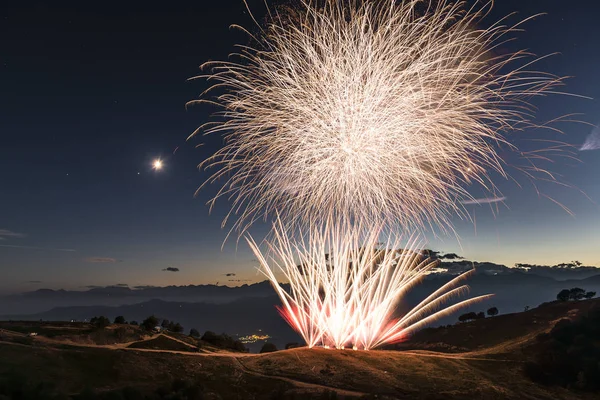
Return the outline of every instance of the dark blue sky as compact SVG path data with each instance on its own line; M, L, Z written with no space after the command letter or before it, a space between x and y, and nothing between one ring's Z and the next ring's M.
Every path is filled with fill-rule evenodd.
M220 251L227 232L219 227L228 204L223 200L211 216L205 203L217 189L211 186L194 199L194 192L207 176L194 167L219 146L220 137L199 138L186 143L184 139L214 111L203 106L185 110L185 102L197 98L206 85L185 80L198 73L198 66L209 59L225 59L235 43L247 43L245 36L228 28L233 23L252 26L242 0L195 1L163 2L13 2L0 8L0 261L0 292L52 287L79 288L87 285L237 283L258 280L252 256L243 242L236 251L233 239ZM477 223L456 221L461 244L453 237L432 240L429 247L460 253L471 259L496 261L510 266L516 262L555 263L577 259L587 264L600 265L600 210L594 202L600 200L600 151L579 152L580 163L558 158L552 168L577 189L541 184L542 191L574 211L574 218L523 181L523 189L508 181L498 184L508 199L498 215L485 206L472 207ZM593 1L579 2L571 8L562 0L533 1L499 0L489 22L517 10L513 21L541 12L549 13L526 24L509 50L525 48L539 55L561 53L539 63L537 69L571 77L564 91L600 99L600 55L598 49L600 5ZM600 106L597 101L565 96L552 96L536 100L540 121L579 112L577 119L592 124L600 123ZM583 124L563 123L561 140L579 147L593 128ZM159 156L166 162L161 172L151 170L151 161ZM250 3L259 17L264 11L260 1ZM260 237L267 229L258 225L253 232ZM525 132L524 139L537 138L538 132ZM168 267L179 268L179 272L162 271Z

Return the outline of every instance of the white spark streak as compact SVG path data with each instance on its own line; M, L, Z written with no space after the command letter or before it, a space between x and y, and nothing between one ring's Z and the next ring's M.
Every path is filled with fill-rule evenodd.
M453 279L429 296L401 318L394 317L396 307L406 293L426 275L438 263L423 257L417 249L419 243L412 237L402 249L400 238L390 235L384 248L379 245L380 230L373 229L365 236L360 229L353 226L327 225L321 230L317 229L311 231L308 237L293 243L280 222L274 229L274 239L267 242L268 248L265 252L249 237L248 242L261 265L261 270L270 281L281 299L283 306L280 311L291 326L296 329L310 347L320 344L335 348L352 347L368 350L386 343L398 342L418 328L452 312L489 297L482 296L466 300L447 308L441 307L447 302L468 292L468 286L460 284L473 270ZM289 293L281 287L277 279L282 274L290 283Z
M220 118L203 125L195 133L224 134L225 145L200 166L217 169L205 184L225 179L211 206L222 195L231 199L233 205L223 224L235 214L234 228L242 234L256 219L278 217L265 253L251 238L247 240L282 301L282 314L311 347L317 344L339 348L349 346L367 349L399 340L412 331L484 296L441 308L443 303L466 292L467 287L459 283L467 274L449 282L400 319L394 317L397 301L435 265L421 259L414 238L399 252L400 238L405 232L419 232L427 228L451 231L450 216L467 216L464 204L481 203L470 196L465 187L476 183L495 195L499 192L489 177L492 171L507 177L497 148L515 150L503 134L533 126L530 97L549 93L562 82L556 76L528 70L537 59L524 52L500 55L494 53L519 28L500 21L487 29L477 29L494 2L465 9L465 3L445 0L327 0L323 1L301 0L301 7L271 14L266 26L252 37L253 45L239 46L238 61L205 63L205 76L212 84L199 101L221 106ZM546 173L531 162L524 170L528 178ZM390 233L386 248L376 247L381 232ZM291 283L289 294L277 283L280 273ZM530 152L532 159L547 159L538 152ZM214 91L220 93L210 100L205 99Z
M488 10L487 6L465 12L463 2L410 0L399 2L329 0L320 9L315 2L303 1L301 9L275 15L255 39L255 47L240 46L239 62L209 62L203 66L211 72L202 76L215 83L207 92L217 89L223 93L209 102L222 107L224 120L209 121L196 132L225 134L226 145L200 165L218 169L206 183L226 179L217 197L228 196L233 202L231 213L238 216L235 227L243 231L257 219L278 213L283 223L308 227L332 219L352 221L361 225L380 224L399 227L408 232L425 227L450 229L449 217L455 213L466 215L460 200L471 200L464 186L474 183L493 189L487 173L495 170L504 175L503 162L497 155L496 144L507 143L501 133L531 126L531 108L525 99L546 93L560 83L560 78L526 69L535 61L522 52L499 56L492 53L516 28L498 23L484 30L474 28Z

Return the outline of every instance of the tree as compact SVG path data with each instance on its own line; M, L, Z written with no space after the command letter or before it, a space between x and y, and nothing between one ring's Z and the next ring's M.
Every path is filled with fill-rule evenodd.
M570 297L570 291L567 289L562 289L557 295L557 300L562 301L568 301Z
M572 300L582 300L584 297L586 293L585 290L577 287L575 288L570 289L569 294L569 298Z
M155 328L158 324L158 319L153 315L147 318L142 322L142 326L143 326L145 330L150 331Z
M94 317L90 319L90 323L99 328L104 328L110 325L110 321L107 317L103 316L98 316L100 317Z
M134 320L132 321L130 321L130 325L137 326L140 324L136 321Z
M277 351L277 348L275 344L268 342L261 347L260 353L264 353L273 352Z
M176 333L182 333L184 330L183 326L179 323L177 323L172 326L169 326L169 330Z
M118 316L114 319L114 323L117 324L125 324L126 322L124 317L122 316Z
M595 292L589 291L591 292L587 292L584 296L585 299L590 299L596 296L596 292Z
M169 328L169 326L171 323L169 320L165 319L164 318L161 324L161 327L167 329L165 328Z
M487 315L492 316L492 317L497 315L499 311L498 311L497 307L492 307L487 310Z
M200 334L198 330L194 328L190 329L190 331L189 336L197 338L201 337L200 336Z
M478 318L476 313L474 312L468 312L470 313L466 313L459 316L459 318L458 318L460 322L465 322L477 319Z
M480 312L476 314L476 319L485 319L485 314L484 312Z

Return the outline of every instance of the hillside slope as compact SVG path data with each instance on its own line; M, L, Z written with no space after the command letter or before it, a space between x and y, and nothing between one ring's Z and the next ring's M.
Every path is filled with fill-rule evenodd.
M21 374L33 385L43 382L56 382L55 392L73 395L90 388L103 392L132 386L143 393L156 393L157 388L171 388L178 379L190 380L201 388L201 398L222 399L333 398L327 391L335 391L338 398L419 399L597 399L593 394L578 393L561 388L536 385L524 376L522 367L526 357L521 350L539 332L549 330L554 322L564 317L574 317L599 304L599 300L569 303L551 303L525 313L507 315L441 329L424 331L402 345L407 351L378 351L360 352L302 348L260 355L228 353L211 354L179 352L166 350L88 347L84 344L70 345L36 339L25 341L12 341L6 331L0 340L0 375ZM422 350L433 344L444 343L453 353Z

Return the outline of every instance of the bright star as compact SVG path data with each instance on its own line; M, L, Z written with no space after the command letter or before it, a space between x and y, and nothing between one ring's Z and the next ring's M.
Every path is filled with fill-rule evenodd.
M156 159L153 163L153 169L156 170L161 170L163 166L163 164L162 160L158 159Z

